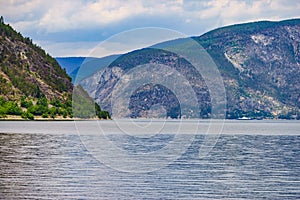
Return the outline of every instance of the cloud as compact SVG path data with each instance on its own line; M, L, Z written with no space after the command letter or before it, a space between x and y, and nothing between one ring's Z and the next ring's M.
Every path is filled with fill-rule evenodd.
M16 0L6 1L2 0L1 2L0 0L0 7L1 15L5 15L4 16L9 18L13 21L17 21L26 19L39 18L39 16L37 16L41 14L45 11L43 9L44 7L42 2L38 0L32 0L28 1L24 0Z
M276 0L268 0L264 1L258 0L251 1L233 0L212 0L208 1L202 5L204 9L199 12L199 18L203 20L208 20L215 21L215 26L223 26L238 23L243 23L252 21L267 20L279 20L289 18L296 18L300 17L300 13L298 12L300 9L300 2L291 0L290 1Z
M218 0L196 1L170 0L164 1L118 0L97 0L93 1L81 0L76 1L70 0L53 0L49 1L35 0L15 0L7 2L0 1L1 14L9 18L13 25L21 31L28 31L32 29L47 33L64 31L69 30L77 30L89 29L95 27L106 27L112 24L125 23L131 19L147 16L149 21L156 21L167 16L175 18L178 22L190 24L193 20L195 22L198 20L201 26L201 20L209 20L213 24L220 26L248 21L267 19L273 20L291 17L299 17L300 2L292 0L288 1L280 0L268 0L264 1L258 0L251 1L241 0Z
M45 29L48 32L54 32L67 30L74 29L80 29L89 28L92 26L101 26L116 22L120 20L123 20L132 15L143 12L143 8L139 5L139 1L133 2L135 6L128 4L121 4L121 1L112 1L105 0L97 2L92 2L85 4L83 2L75 1L59 1L60 6L49 9L44 16L40 19L39 28Z
M159 0L103 0L53 0L49 1L39 0L9 0L11 1L0 0L0 15L4 16L6 22L10 23L13 27L25 35L30 37L35 41L44 41L46 50L57 55L65 49L69 51L68 54L76 54L80 51L76 49L69 48L73 41L74 46L80 48L79 42L83 44L91 42L104 40L113 34L134 28L141 28L147 26L169 28L182 32L188 35L199 35L214 28L237 23L262 20L280 20L290 18L300 18L300 1L290 0L212 0L167 0L163 1ZM62 44L53 45L59 42ZM62 47L66 44L66 48Z
M114 23L122 21L126 21L126 19L145 14L152 15L163 15L177 12L177 13L181 12L182 1L169 1L163 2L155 1L151 1L129 0L131 1L115 0L87 1L83 0L78 1L68 0L63 1L59 0L44 1L38 0L31 0L25 1L19 0L17 1L12 1L8 3L1 2L0 5L3 9L4 7L8 8L1 10L2 15L8 17L17 28L27 31L29 29L35 28L40 31L51 32L56 32L74 29L81 29L90 28L94 26L102 27Z
M41 46L51 55L55 57L61 57L80 56L89 56L93 50L99 43L97 42L80 42L82 41L76 42L60 42L60 43L49 41L36 41L36 43L40 46Z

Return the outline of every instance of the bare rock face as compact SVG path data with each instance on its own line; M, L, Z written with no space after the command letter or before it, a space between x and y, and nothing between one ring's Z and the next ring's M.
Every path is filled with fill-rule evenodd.
M218 67L223 79L225 85L227 98L227 118L237 118L245 116L256 118L271 118L275 117L284 118L300 118L300 19L277 22L259 22L230 26L214 30L198 37L193 37L210 55ZM97 73L83 81L83 86L96 100L105 109L111 111L111 96L114 88L122 76L135 67L147 63L167 65L181 74L188 80L196 94L202 117L210 117L211 101L208 89L201 75L197 75L192 65L183 58L170 52L155 49L147 48L125 54L121 56L112 63L101 73ZM143 85L132 94L129 106L131 110L129 116L134 117L146 117L146 113L150 112L154 105L158 104L162 106L166 112L168 117L181 117L179 110L180 103L174 94L166 88L156 85Z
M229 112L234 115L233 111L239 112L262 111L267 112L274 116L278 116L290 112L299 113L300 99L299 93L300 89L300 65L299 61L300 29L300 20L290 20L279 22L261 22L238 25L218 29L196 38L208 51L220 66L226 86L228 98Z

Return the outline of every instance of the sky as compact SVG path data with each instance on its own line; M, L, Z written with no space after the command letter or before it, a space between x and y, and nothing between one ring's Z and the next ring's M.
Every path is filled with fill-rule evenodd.
M4 17L5 24L8 23L15 29L23 35L30 38L54 57L77 56L90 56L93 49L104 41L109 41L109 39L119 34L137 29L141 30L146 27L156 27L162 29L173 30L187 36L199 36L206 32L219 27L240 23L265 20L276 21L294 18L300 18L300 1L296 0L188 0L0 0L0 15ZM123 53L110 51L106 54L117 53ZM99 54L99 58L105 54Z

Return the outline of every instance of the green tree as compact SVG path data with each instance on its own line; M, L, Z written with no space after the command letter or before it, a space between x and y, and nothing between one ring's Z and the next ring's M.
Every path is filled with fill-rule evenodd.
M25 119L34 120L34 115L31 113L27 111L25 113L24 111L21 115L22 118Z
M50 103L52 105L56 107L62 107L62 103L61 102L58 98L55 98L51 100Z
M49 110L49 114L52 119L54 119L57 113L57 111L55 107L51 107Z
M32 107L33 105L32 101L30 100L26 100L26 97L24 96L22 96L20 100L20 103L21 107L26 108Z
M95 110L96 114L99 119L110 119L110 117L109 112L105 111L102 111L100 107L96 102L95 105Z
M43 95L38 99L37 104L38 105L40 105L44 107L48 107L48 101L45 95Z
M16 102L11 101L7 101L4 106L4 107L6 110L6 114L11 115L20 115L22 114L22 110L18 105Z

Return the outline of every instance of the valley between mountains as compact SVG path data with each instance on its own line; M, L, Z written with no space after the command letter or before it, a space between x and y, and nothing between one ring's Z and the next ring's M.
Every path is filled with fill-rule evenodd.
M131 70L140 65L164 65L170 68L169 76L178 73L185 77L195 93L199 112L183 116L181 109L183 106L188 109L188 105L181 105L175 93L169 88L161 84L151 83L140 85L130 96L126 117L137 118L184 118L213 118L211 96L204 77L196 73L192 64L181 56L169 51L157 48L159 45L170 46L182 40L168 41L152 46L119 55L113 55L102 58L70 57L55 59L40 47L34 44L30 38L26 38L14 30L1 19L0 28L0 118L6 119L12 116L18 116L24 119L42 119L103 118L108 119L112 113L112 95L119 80ZM229 119L300 119L300 18L276 22L262 21L224 27L213 30L200 36L189 38L201 45L212 59L221 75L226 94L226 106L225 117ZM144 71L140 76L146 76L148 72ZM84 65L86 70L80 70ZM74 103L74 96L78 100Z

